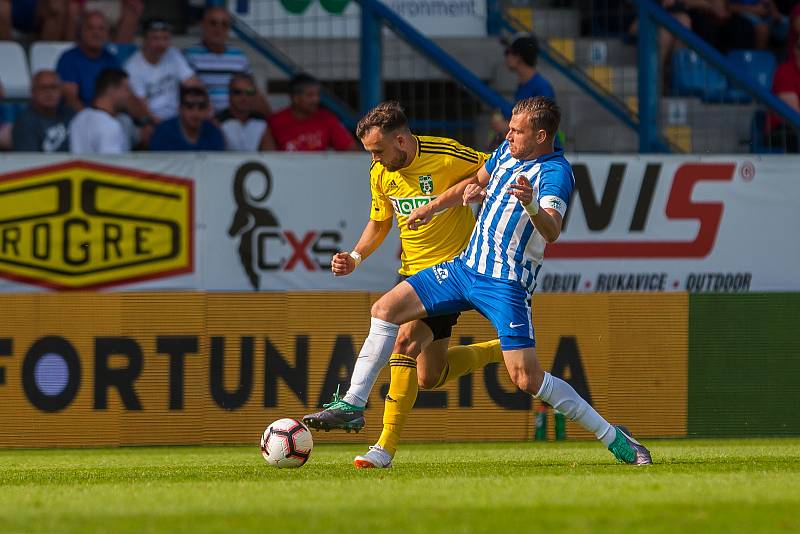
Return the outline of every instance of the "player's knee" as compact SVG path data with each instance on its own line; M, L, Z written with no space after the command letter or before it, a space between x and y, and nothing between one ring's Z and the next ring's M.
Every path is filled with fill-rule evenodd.
M389 322L394 322L392 319L392 309L389 303L385 302L385 299L381 298L372 305L371 312L371 316L378 319Z

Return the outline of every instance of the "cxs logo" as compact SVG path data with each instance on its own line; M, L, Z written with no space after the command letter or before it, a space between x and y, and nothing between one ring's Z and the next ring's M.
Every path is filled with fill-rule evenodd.
M620 217L621 195L624 180L634 178L626 175L627 163L613 163L610 168L605 185L598 199L594 185L599 184L599 179L593 182L586 164L574 164L575 186L564 222L562 240L547 246L547 258L705 258L713 249L724 212L723 202L697 202L692 199L695 187L702 182L731 182L736 168L736 163L686 163L679 165L672 176L672 182L665 197L657 195L659 181L664 179L661 163L647 163L636 197L631 204L633 211L626 225L626 238L602 239L616 218ZM667 221L697 221L699 229L685 240L667 239L642 239L636 236L646 232L649 225L656 226L650 220L653 207L662 210ZM590 239L569 239L570 220L574 217L579 198ZM648 233L664 235L663 228Z
M312 230L301 232L282 228L275 214L265 204L272 191L272 175L261 162L246 162L237 169L233 183L233 192L237 210L228 231L230 237L239 236L239 252L240 260L253 289L259 290L261 274L277 271L292 271L299 269L329 273L331 256L340 251L341 233L336 230ZM253 193L257 188L261 193Z

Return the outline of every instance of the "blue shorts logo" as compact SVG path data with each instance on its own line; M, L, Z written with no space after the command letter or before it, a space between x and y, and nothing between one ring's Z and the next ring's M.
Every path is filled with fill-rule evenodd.
M432 269L435 277L438 283L441 284L448 278L449 274L448 269L444 267L438 266L434 266Z

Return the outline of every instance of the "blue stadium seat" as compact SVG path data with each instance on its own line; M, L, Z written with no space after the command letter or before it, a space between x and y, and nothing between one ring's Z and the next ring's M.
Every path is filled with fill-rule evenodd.
M692 50L683 48L675 51L672 57L672 92L674 96L697 96L706 101L718 102L723 101L727 90L727 81L724 75L709 65Z
M728 53L728 58L735 66L739 70L746 73L759 85L768 91L771 89L773 77L777 64L776 58L772 52L752 50L734 50ZM736 102L749 103L752 99L748 93L729 83L727 94L727 100Z

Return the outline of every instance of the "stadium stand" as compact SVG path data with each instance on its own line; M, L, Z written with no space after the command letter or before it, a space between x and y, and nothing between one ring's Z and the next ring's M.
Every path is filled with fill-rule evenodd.
M66 41L40 41L34 43L30 46L29 53L30 70L32 75L42 69L55 70L59 58L63 52L73 47L75 43Z
M8 41L4 41L0 43L0 79L3 85L5 98L10 99L26 99L30 97L30 92L31 84L27 58L25 51L19 43Z

